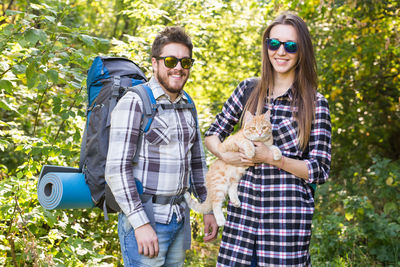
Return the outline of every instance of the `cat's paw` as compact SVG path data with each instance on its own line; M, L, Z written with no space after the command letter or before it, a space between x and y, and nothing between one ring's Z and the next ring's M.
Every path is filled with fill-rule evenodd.
M226 221L224 217L216 216L215 217L216 221L218 226L224 226Z
M273 157L275 161L278 160L280 160L282 156L282 154L280 153L274 153Z
M256 147L252 146L250 147L244 151L245 155L249 158L253 158L255 154L255 148Z
M276 160L280 160L282 158L282 154L280 150L278 149L280 148L275 147L277 148L272 149L273 154L273 158L276 162Z
M234 207L240 207L241 203L239 200L240 199L235 199L231 200L231 202Z

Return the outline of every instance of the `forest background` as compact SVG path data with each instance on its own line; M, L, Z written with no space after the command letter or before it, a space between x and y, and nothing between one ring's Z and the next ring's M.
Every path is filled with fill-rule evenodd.
M313 266L400 266L400 73L400 23L400 2L395 0L312 0L308 1L290 0L133 0L2 1L0 8L0 248L0 266L122 266L115 215L105 222L100 209L47 211L40 206L36 194L37 178L43 164L77 167L81 137L85 118L86 100L86 73L94 57L99 54L124 56L134 60L145 70L147 77L151 77L150 48L156 33L166 25L180 25L185 27L193 41L195 62L190 79L185 87L195 100L203 133L239 82L246 78L260 75L261 35L267 24L281 11L290 10L300 15L310 27L317 58L319 78L319 90L329 101L333 127L332 152L332 166L329 182L317 187L311 251ZM192 212L194 247L188 254L185 266L214 266L220 240L206 244L201 241L203 237L201 215Z

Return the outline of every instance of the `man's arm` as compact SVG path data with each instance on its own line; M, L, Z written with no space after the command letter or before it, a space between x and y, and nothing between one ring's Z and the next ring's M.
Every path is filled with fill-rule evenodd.
M159 256L158 255L159 251L158 238L155 231L150 224L145 224L135 229L135 236L138 246L138 253L151 258Z
M138 97L132 92L128 92L118 103L112 112L111 119L109 146L106 165L106 181L114 195L117 202L132 226L135 230L135 236L137 240L139 253L151 257L158 256L158 242L156 234L154 230L149 223L149 220L143 208L133 175L133 167L132 160L137 148L142 112L142 103L138 101Z
M197 135L195 143L192 148L192 168L193 186L195 195L204 201L206 197L206 191L204 178L207 171L207 166L206 166L204 150L202 144L200 131L197 127L196 132ZM207 242L214 240L216 238L218 231L218 226L216 222L215 218L213 214L203 214L204 230L204 235L205 233L204 241Z
M215 240L217 236L218 230L218 226L216 222L216 220L213 214L205 214L203 215L204 227L204 233L205 237L202 239L206 242L209 242Z

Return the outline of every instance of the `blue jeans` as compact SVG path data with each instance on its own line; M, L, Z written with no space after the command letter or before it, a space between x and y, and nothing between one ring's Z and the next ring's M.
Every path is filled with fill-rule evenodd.
M160 266L173 267L179 267L183 266L185 258L185 251L183 248L184 241L183 220L178 223L176 219L176 215L174 214L170 223L166 224L156 223L155 230L158 238L159 246L159 253L157 257L152 258L139 254L136 240L134 230L130 224L126 216L122 212L119 214L118 231L123 258L125 266L136 267L156 267Z

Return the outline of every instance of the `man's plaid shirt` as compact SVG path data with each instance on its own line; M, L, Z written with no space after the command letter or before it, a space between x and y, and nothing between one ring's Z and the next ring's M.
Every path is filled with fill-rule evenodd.
M142 102L139 96L133 92L129 92L121 98L112 112L109 147L106 166L106 180L122 210L126 215L131 225L135 228L149 222L138 193L134 178L138 179L143 185L144 193L156 195L171 196L178 195L188 189L190 179L196 195L203 201L206 196L206 190L204 184L204 178L207 170L201 138L199 129L189 109L178 110L168 109L157 113L148 132L144 134L140 148L138 165L132 165L132 158L136 152L142 113ZM182 201L181 205L164 205L154 204L154 214L156 222L165 224L170 222L172 215L176 213L178 221L182 220L186 203ZM147 84L152 90L157 103L171 103L168 96L160 86L156 79L152 78ZM173 103L187 103L188 99L182 92Z

